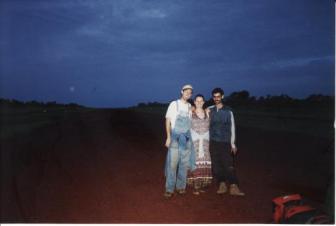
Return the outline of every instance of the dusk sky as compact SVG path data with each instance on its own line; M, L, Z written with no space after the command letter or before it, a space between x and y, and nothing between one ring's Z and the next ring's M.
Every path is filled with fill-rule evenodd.
M247 90L254 96L286 94L293 97L302 98L314 93L334 95L334 79L335 11L334 0L182 0L67 0L0 0L0 97L20 100L55 101L62 103L74 102L82 105L94 107L120 107L133 106L140 102L167 102L179 97L180 88L186 83L193 84L195 93L203 93L208 99L213 88L219 86L228 94L234 91Z

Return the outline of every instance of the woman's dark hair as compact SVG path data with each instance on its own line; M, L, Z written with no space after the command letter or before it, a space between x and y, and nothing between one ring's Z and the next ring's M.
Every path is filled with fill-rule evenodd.
M203 95L201 94L197 94L194 98L195 101L197 98L197 97L201 97L203 100L204 102L205 100L205 99Z
M216 93L220 93L222 97L224 95L224 91L220 88L216 88L212 90L212 96Z
M203 95L202 94L198 94L193 98L195 99L189 99L189 103L193 106L195 107L195 105L194 101L195 101L197 97L199 97L203 98L204 103L205 101L205 99ZM203 107L204 109L204 104Z

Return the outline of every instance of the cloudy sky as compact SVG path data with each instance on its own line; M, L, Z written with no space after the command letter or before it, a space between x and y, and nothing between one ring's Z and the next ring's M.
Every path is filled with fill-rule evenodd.
M228 95L233 91L248 90L253 96L287 94L294 97L303 98L313 93L334 94L334 80L335 8L333 0L164 0L0 0L0 97L22 100L55 101L63 103L75 102L83 105L97 107L122 107L150 101L167 102L178 97L181 86L186 83L193 84L196 93L201 93L209 97L213 87L221 86Z

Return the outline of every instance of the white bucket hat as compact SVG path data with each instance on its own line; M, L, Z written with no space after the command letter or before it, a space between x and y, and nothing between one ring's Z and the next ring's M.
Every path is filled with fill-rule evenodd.
M187 89L189 89L193 90L193 88L190 84L186 84L188 85L184 85L182 88L181 91L182 92Z

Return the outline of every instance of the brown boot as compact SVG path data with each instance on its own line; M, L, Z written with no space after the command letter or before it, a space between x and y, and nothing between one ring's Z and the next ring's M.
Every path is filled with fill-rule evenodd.
M219 189L218 187L217 194L223 194L227 192L227 187L225 183L226 182L220 182Z
M242 192L241 192L238 186L236 185L238 184L232 184L230 185L230 189L229 191L230 195L239 196L243 196L246 194Z
M200 191L198 190L194 190L193 193L195 195L200 195Z

